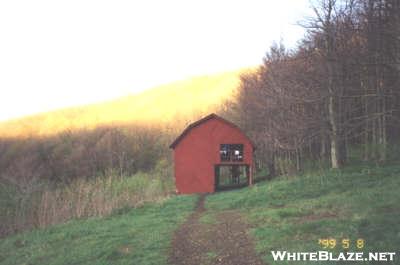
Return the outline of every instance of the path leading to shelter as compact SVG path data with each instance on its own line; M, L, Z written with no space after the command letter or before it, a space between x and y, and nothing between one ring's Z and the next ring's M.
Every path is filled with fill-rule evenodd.
M224 211L210 217L210 215L205 216L206 210L204 207L204 203L206 195L201 195L197 204L195 211L181 227L175 232L172 244L172 250L169 259L169 264L180 265L200 265L198 264L211 265L215 264L222 265L259 265L264 264L259 257L255 254L253 242L247 233L248 226L243 220L239 213L235 211Z

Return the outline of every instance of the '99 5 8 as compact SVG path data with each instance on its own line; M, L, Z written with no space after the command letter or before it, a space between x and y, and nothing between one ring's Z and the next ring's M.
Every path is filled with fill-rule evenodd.
M354 246L358 249L360 249L364 248L365 244L365 240L361 238L354 240L348 239L350 238L345 238L337 240L334 238L323 238L318 240L318 244L322 246L323 250L328 248L333 249L337 247L340 247L344 249L348 249L352 246Z

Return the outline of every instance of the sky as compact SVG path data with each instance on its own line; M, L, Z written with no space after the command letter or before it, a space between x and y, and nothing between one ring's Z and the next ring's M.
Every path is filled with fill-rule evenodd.
M138 92L162 84L195 76L227 71L260 64L265 53L273 42L283 41L286 46L295 47L296 43L304 34L304 30L296 24L310 14L310 0L167 0L118 1L88 0L49 1L37 0L6 0L0 2L0 120L4 120L65 107L102 101Z

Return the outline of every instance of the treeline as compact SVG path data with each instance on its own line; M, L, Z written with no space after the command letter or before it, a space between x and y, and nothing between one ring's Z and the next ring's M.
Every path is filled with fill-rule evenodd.
M1 177L20 180L40 178L49 180L56 183L67 183L77 178L87 178L106 175L112 171L114 175L127 176L142 171L146 172L154 168L158 161L162 159L170 159L169 151L166 147L172 140L173 134L164 128L154 126L148 127L133 125L129 126L113 126L101 127L91 130L72 131L68 130L54 136L44 137L11 138L0 140L0 159Z
M351 144L362 146L362 159L383 162L387 160L389 144L397 141L400 131L400 2L396 0L346 0L342 1L324 0L318 2L314 8L315 17L301 24L307 28L307 34L295 50L288 50L281 44L274 45L266 55L263 64L256 72L243 75L237 100L227 105L224 115L240 124L257 143L259 163L268 168L272 175L301 170L305 161L329 160L331 168L338 168L347 162Z

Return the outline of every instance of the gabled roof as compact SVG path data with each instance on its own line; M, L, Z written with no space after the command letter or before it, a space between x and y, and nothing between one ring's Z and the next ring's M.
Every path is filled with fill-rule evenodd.
M174 149L181 140L188 134L190 130L194 128L211 119L216 119L220 120L237 129L248 139L253 147L253 149L255 149L255 145L254 144L248 136L237 126L233 123L213 113L189 125L173 142L169 147L173 149Z

